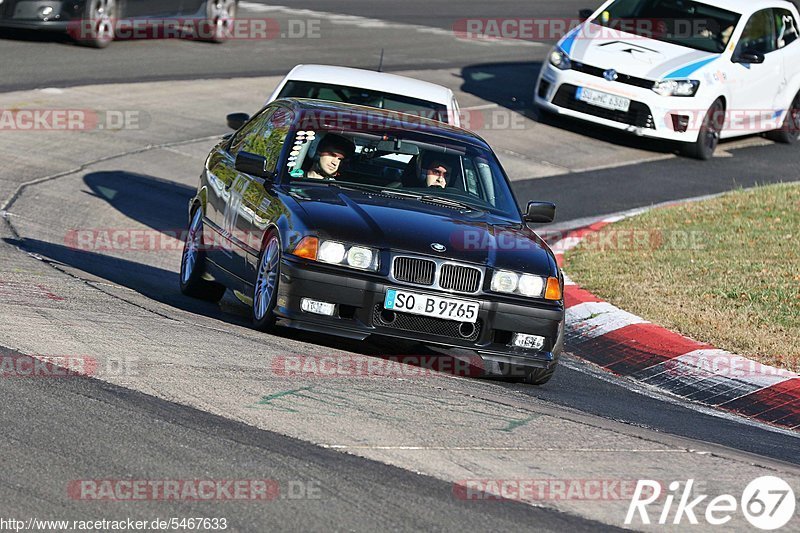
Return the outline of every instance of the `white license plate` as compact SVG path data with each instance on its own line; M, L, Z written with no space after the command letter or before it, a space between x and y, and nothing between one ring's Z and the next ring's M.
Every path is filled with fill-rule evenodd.
M389 310L462 322L475 323L477 320L480 303L473 301L448 298L394 289L388 289L385 297L384 308Z
M576 94L576 99L590 104L599 107L612 110L626 112L630 109L631 100L627 98L614 95L586 88L578 88Z

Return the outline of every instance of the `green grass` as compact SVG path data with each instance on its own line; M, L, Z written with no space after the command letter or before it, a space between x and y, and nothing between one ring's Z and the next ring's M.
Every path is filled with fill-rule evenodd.
M610 302L639 316L702 342L779 367L800 371L800 194L800 185L769 186L735 192L710 200L654 210L609 226L566 255L565 270L575 282Z

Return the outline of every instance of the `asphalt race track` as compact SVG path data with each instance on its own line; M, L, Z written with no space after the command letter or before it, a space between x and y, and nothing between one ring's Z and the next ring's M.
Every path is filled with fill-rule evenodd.
M79 520L226 517L230 530L466 531L475 530L597 531L622 529L631 494L604 498L544 496L492 501L465 498L461 485L470 480L544 480L564 482L696 479L707 495L738 494L758 476L775 475L800 488L800 439L797 434L700 407L609 374L568 353L552 381L543 388L408 370L405 375L288 377L279 371L282 358L295 355L345 357L364 362L411 354L432 355L423 347L377 340L361 343L290 331L267 335L248 328L247 310L228 295L218 307L186 298L178 290L180 244L171 237L187 225L185 208L208 150L224 132L225 113L258 109L282 75L295 64L315 62L374 68L383 47L385 69L444 84L453 89L511 175L518 198L556 201L560 225L658 203L718 193L740 187L800 179L799 152L756 136L721 144L719 156L705 163L678 158L673 147L539 115L530 107L530 91L550 43L472 42L453 38L453 21L470 17L573 17L585 2L454 1L384 3L359 0L293 2L291 9L258 2L243 5L243 15L273 17L284 27L296 20L319 21L320 37L230 42L220 46L190 41L127 41L99 51L74 46L61 37L14 31L0 39L0 109L53 108L135 113L135 126L81 131L0 131L0 355L36 354L89 359L96 368L90 377L0 378L3 468L0 477L1 518ZM74 486L85 480L267 480L281 488L274 498L256 501L108 501L75 496ZM69 236L80 229L142 231L164 245L153 249L75 249ZM752 530L740 513L725 528L732 531ZM784 530L800 530L797 515ZM686 524L653 528L684 531Z

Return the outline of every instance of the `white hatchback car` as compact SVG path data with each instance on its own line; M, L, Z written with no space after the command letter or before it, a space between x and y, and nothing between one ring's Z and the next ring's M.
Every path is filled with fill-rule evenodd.
M459 107L453 92L444 86L398 75L346 67L321 65L296 65L279 84L266 103L285 97L308 98L350 103L391 110L429 118L460 127Z
M701 159L712 157L720 138L767 132L769 137L779 142L795 143L800 135L800 17L794 4L786 0L611 0L606 2L583 23L561 39L542 68L535 91L535 102L541 109L650 137L682 142L684 154Z

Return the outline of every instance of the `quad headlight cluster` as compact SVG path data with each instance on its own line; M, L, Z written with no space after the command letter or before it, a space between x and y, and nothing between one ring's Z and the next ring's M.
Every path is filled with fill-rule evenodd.
M297 256L325 263L349 267L364 270L377 271L379 267L379 255L376 249L358 245L354 245L332 240L320 240L316 237L304 237L295 248L293 254Z
M697 92L701 83L696 80L663 80L655 83L653 87L653 91L662 96L693 97Z
M558 279L553 277L547 278L529 274L518 273L510 271L499 270L494 272L491 283L491 290L495 292L510 294L516 294L533 298L543 298L549 300L560 300L562 296L561 292L561 287Z

